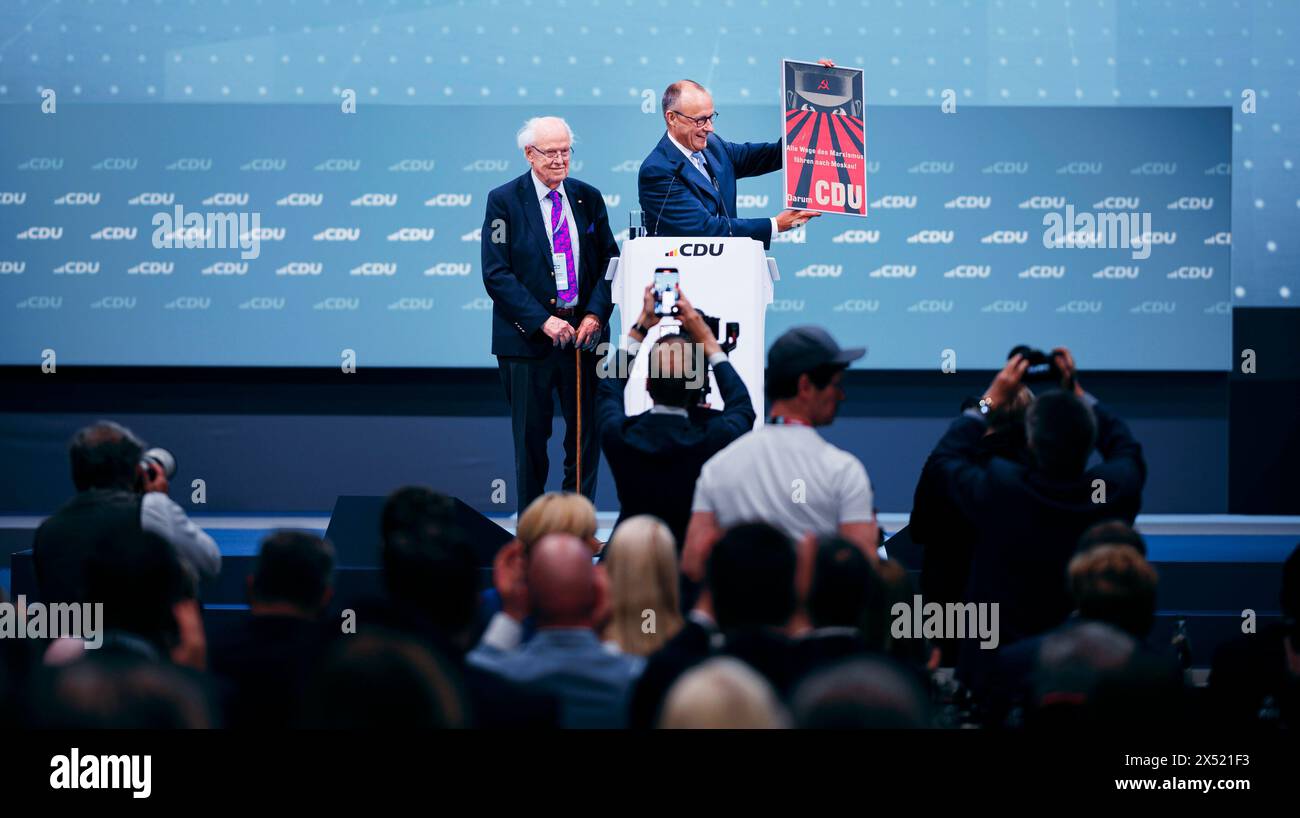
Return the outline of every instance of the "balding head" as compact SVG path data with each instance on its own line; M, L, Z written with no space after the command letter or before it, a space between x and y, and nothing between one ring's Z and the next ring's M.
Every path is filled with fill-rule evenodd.
M694 152L704 150L707 144L707 137L714 130L711 119L700 125L698 120L715 115L714 105L711 95L703 86L693 80L679 80L666 88L661 101L663 113L668 131L679 144Z
M594 614L601 602L602 589L594 566L590 547L574 535L556 533L544 536L534 544L528 558L527 581L532 603L532 609L539 627L592 627Z

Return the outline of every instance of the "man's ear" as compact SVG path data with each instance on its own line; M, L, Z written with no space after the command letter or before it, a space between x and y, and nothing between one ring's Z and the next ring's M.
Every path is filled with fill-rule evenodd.
M801 373L798 380L797 387L797 396L801 397L808 393L815 391L815 387L808 373Z

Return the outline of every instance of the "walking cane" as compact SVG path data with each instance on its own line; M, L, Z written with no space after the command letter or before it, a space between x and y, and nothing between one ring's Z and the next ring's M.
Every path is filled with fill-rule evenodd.
M581 482L582 478L582 408L581 404L582 386L581 350L575 340L575 360L577 376L577 402L576 414L577 418L576 455L576 483L577 493L582 494Z

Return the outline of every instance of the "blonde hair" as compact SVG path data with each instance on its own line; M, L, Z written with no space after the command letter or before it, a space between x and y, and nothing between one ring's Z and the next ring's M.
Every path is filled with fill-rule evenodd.
M555 533L567 533L578 537L588 544L593 544L597 527L596 510L593 504L583 495L571 492L550 492L540 496L529 505L519 517L516 527L516 535L523 544L525 552L531 551L532 546L545 535Z
M672 687L666 697L658 726L662 729L774 729L788 726L788 721L771 685L753 669L735 658L719 657L708 661L683 675Z
M605 639L615 641L624 653L645 656L658 650L679 631L683 623L680 610L675 539L667 525L652 515L638 515L623 521L614 532L602 563L609 577L611 616L605 631ZM644 616L646 611L653 611L653 632L646 632L642 625L650 620Z

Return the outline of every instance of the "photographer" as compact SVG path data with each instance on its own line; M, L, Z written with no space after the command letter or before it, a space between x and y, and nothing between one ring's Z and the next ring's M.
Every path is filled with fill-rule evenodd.
M1138 512L1146 470L1140 446L1126 425L1080 386L1070 351L1059 347L1049 358L1060 378L1060 388L1040 393L1026 410L1027 462L1019 463L999 457L984 457L980 444L989 424L989 415L1013 400L1032 361L1018 352L997 375L982 399L952 423L930 458L944 476L950 498L976 529L971 570L965 597L967 602L1000 603L1002 645L1043 632L1063 622L1073 608L1066 584L1066 569L1082 533L1099 520L1118 518L1131 523ZM1086 467L1094 446L1104 461L1091 469ZM962 658L972 657L968 642Z
M43 522L34 535L33 552L39 594L43 602L85 602L86 564L98 548L125 529L157 533L173 547L180 560L200 581L214 577L220 572L221 555L213 539L190 520L182 508L167 496L168 479L160 464L145 458L145 446L129 429L110 421L101 421L78 431L70 443L71 473L78 495Z
M974 523L965 517L948 490L946 475L933 453L924 464L915 492L908 528L912 541L923 547L920 583L921 593L927 602L947 603L962 601L969 578L973 544L979 534ZM1025 437L1025 414L1034 394L1023 384L1008 402L989 412L987 428L977 444L977 461L985 465L995 457L1022 464L1029 461ZM936 643L943 653L943 664L950 667L956 663L958 643L953 639L939 639ZM963 404L962 409L978 405L978 398L971 397Z
M679 318L685 334L665 335L652 346L647 390L655 403L649 411L628 419L624 411L624 391L631 365L649 330L661 321L655 313L653 287L647 286L640 316L630 330L625 359L611 358L615 371L602 370L597 395L598 435L617 487L620 507L619 521L641 514L652 514L669 525L679 548L684 541L697 476L706 460L751 429L756 416L747 389L702 316L678 289ZM705 361L712 366L725 407L721 412L699 408L701 394L709 382Z

